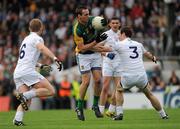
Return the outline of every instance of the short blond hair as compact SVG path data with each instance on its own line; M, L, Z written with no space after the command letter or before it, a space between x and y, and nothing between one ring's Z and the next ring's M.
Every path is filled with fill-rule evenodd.
M41 20L37 18L33 19L32 19L29 24L29 30L32 32L39 32L40 30L43 26L43 24Z

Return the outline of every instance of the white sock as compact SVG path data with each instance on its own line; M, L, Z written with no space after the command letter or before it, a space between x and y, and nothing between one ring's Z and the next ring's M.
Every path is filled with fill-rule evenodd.
M28 100L34 97L36 97L36 95L35 90L31 90L29 91L23 93L23 94L26 98Z
M23 120L24 112L22 111L17 111L15 115L14 119L18 121L22 121Z
M105 106L99 105L99 109L101 113L101 114L105 114L104 113Z
M121 106L117 106L116 109L116 113L117 115L122 114L123 114L123 107Z
M110 105L108 109L109 112L115 112L116 108L116 106L111 104Z
M164 110L165 109L160 109L162 110L158 111L161 117L167 116L166 115L166 114Z

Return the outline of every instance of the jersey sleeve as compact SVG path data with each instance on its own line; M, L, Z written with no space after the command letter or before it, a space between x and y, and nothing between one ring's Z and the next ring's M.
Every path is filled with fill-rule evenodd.
M141 43L141 48L144 55L145 51L146 53L147 51Z
M43 43L44 45L44 41L42 37L38 37L33 40L35 40L34 43L34 47L39 43Z
M77 23L74 27L73 32L74 41L76 44L76 45L80 43L83 43L84 42L81 32L78 30L77 25Z

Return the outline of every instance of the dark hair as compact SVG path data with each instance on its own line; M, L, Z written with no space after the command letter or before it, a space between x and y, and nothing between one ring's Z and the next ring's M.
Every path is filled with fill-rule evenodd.
M85 6L80 6L78 7L77 7L75 11L75 15L78 16L79 14L82 15L82 10L87 9L89 9Z
M126 37L132 37L132 28L128 26L123 27L121 29L121 33L120 31L121 35L123 33L125 33Z
M120 22L122 21L117 17L113 17L108 21L111 22L113 20L118 20Z

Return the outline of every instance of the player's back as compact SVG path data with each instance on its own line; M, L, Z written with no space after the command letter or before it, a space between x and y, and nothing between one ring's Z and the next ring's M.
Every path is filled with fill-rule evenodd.
M143 53L146 51L142 45L142 44L132 40L130 38L126 38L125 40L118 42L118 43L115 48L115 50L117 50L121 59L123 74L123 75L132 74L140 74L145 73L145 71L143 63Z
M40 36L33 32L31 32L22 42L19 52L19 57L18 61L14 74L16 77L21 76L25 74L28 74L30 72L35 71L35 67L37 62L40 55L40 53L36 47L36 44L39 43L44 43L43 39Z

